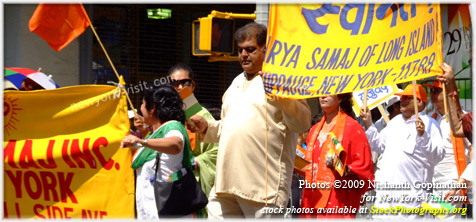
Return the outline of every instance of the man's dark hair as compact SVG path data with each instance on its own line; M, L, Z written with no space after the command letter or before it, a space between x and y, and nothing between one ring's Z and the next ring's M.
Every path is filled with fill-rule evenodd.
M145 90L143 99L145 100L145 106L147 110L151 110L155 104L156 110L155 116L163 123L170 120L175 120L185 124L185 114L183 110L183 102L178 93L172 86L165 84L161 84L157 86L153 86L153 84L149 84L150 87Z
M266 44L266 41L267 29L264 25L252 22L253 23L249 23L242 27L236 30L235 34L235 38L236 42L240 42L245 40L251 37L256 37L256 41L259 46L262 47Z
M387 107L387 111L390 113L392 113L394 110L394 105L396 105L400 106L400 101L398 101L396 102L390 106Z

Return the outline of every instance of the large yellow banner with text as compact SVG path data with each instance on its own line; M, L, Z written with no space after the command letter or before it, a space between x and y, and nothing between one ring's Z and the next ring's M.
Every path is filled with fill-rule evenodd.
M390 85L442 74L439 67L442 62L441 27L440 9L439 4L377 4L373 3L363 4L327 4L271 4L268 31L267 49L263 67L264 83L266 93L280 97L293 98L306 98L327 95L344 93Z
M131 166L131 149L119 149L120 143L130 129L125 95L119 88L111 86L89 85L61 88L62 89L34 91L4 91L4 197L3 210L5 218L65 219L70 218L102 219L107 218L134 218L134 175Z

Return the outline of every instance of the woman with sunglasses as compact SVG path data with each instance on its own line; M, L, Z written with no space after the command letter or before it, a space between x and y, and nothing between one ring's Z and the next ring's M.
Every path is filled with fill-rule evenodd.
M193 154L194 154L194 174L204 193L208 196L214 184L216 169L216 161L218 150L218 143L207 143L201 142L197 139L197 134L192 132L187 129ZM193 94L196 88L193 71L187 64L179 63L170 68L168 73L171 80L171 85L178 91L179 91L186 87L189 87ZM208 120L215 120L211 113L205 108L201 106L201 110L196 115L200 116ZM197 212L197 217L202 218L207 218L206 209L204 209Z

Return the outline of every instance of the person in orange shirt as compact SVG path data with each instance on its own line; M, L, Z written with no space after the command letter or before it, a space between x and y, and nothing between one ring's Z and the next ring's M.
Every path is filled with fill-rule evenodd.
M302 214L301 217L306 218L324 217L329 218L355 218L359 208L361 196L369 189L369 181L373 183L374 175L372 159L370 147L364 130L360 124L355 120L355 116L352 109L352 93L341 94L319 97L319 101L323 111L324 115L320 122L312 127L307 138L307 147L305 159L312 163L306 167L305 178L305 182L311 186L304 187L301 207L305 209L312 209L312 213ZM344 149L338 155L342 165L343 173L340 171L335 158L329 160L327 157L331 149L338 149L339 145ZM334 181L356 181L357 188L343 188L334 186ZM331 213L326 213L329 208L336 210ZM328 185L328 187L322 187L323 184ZM335 141L332 135L335 135Z

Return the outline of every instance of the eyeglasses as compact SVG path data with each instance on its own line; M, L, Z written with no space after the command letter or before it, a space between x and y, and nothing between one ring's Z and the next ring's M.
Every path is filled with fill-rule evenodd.
M256 47L250 47L242 48L238 47L237 49L239 54L243 53L243 49L244 50L248 53L250 54L255 52L257 49Z
M442 91L442 89L438 88L430 88L430 93L432 93L436 95L437 94L441 93Z
M183 79L181 80L171 80L170 84L174 87L178 87L180 85L184 86L182 87L190 86L193 80L191 79Z

